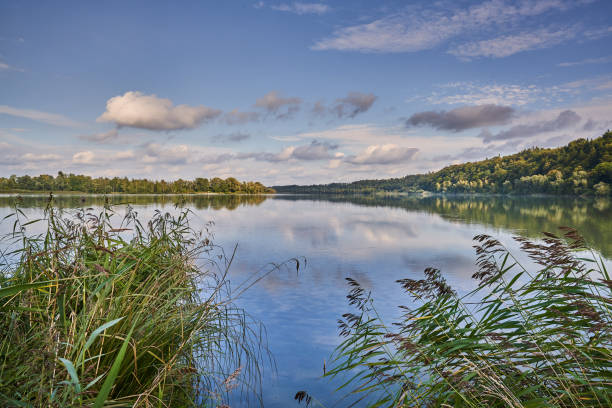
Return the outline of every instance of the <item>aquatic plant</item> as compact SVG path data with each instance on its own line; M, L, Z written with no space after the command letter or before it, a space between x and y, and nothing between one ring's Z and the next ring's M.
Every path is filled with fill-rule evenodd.
M398 281L410 299L410 307L402 306L402 320L388 326L377 313L369 293L354 280L347 279L351 289L347 299L357 312L345 314L339 322L340 332L345 339L336 350L325 376L345 379L339 390L348 390L357 401L372 407L607 407L612 406L612 283L602 259L589 250L582 237L572 228L562 228L562 236L547 233L541 242L517 237L523 251L529 256L531 266L523 266L499 241L488 235L474 237L478 269L472 277L479 283L473 292L460 298L447 283L438 269L426 268L424 280L404 279ZM302 390L295 399L309 403L314 400Z
M108 206L95 214L92 209L80 210L72 216L53 208L51 199L42 219L29 221L19 207L2 221L13 225L12 232L2 240L0 259L0 405L12 407L125 406L160 407L215 406L225 403L230 392L257 403L263 359L269 358L262 327L234 304L227 277L232 257L218 258L208 235L193 230L189 225L190 211L181 209L176 217L159 211L144 225L130 207L119 226L113 226L114 210ZM27 233L33 228L42 229L40 234Z

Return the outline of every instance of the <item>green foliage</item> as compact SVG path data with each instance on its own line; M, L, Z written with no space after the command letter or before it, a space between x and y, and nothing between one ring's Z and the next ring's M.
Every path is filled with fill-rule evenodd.
M600 183L608 185L612 184L612 132L608 131L602 136L593 140L579 139L571 142L566 146L552 149L534 148L512 155L456 165L446 167L436 172L382 180L364 180L351 183L335 183L324 185L298 186L275 186L275 190L280 193L318 193L322 194L337 193L414 192L426 191L444 193L464 193L533 194L531 193L576 195L589 194L604 194L608 190L594 187Z
M267 353L264 340L259 335L261 328L241 309L235 306L228 286L227 275L230 262L209 259L214 248L208 237L190 229L188 222L189 211L184 210L176 217L160 211L144 226L131 209L116 228L111 224L113 210L106 207L99 215L81 209L70 217L49 205L44 219L28 221L18 208L3 221L14 225L13 232L3 239L0 257L0 406L14 407L125 406L163 407L212 406L221 405L232 388L238 387L247 395L257 390L261 373L260 361ZM27 234L33 223L47 227L41 235Z
M94 178L82 175L66 174L60 171L56 177L49 175L42 175L33 177L26 175L19 177L13 175L7 178L0 177L0 191L19 192L37 191L42 192L59 192L63 191L104 194L115 193L140 194L174 194L197 193L225 193L258 194L272 193L275 191L258 182L241 182L232 177L226 179L214 178L210 181L205 178L197 178L192 181L179 179L172 182L142 179L114 178Z
M449 287L438 270L428 268L424 280L404 279L398 281L409 296L412 307L402 306L403 319L391 326L386 325L376 312L369 294L355 281L349 279L349 303L357 308L357 314L345 314L340 322L341 334L347 338L338 348L325 376L349 378L343 386L358 396L372 398L369 406L420 407L612 407L612 282L602 261L589 251L575 230L563 227L564 237L547 234L543 241L534 242L524 238L516 238L533 263L535 271L526 269L494 238L483 234L475 237L479 268L473 277L479 283L476 291L461 298Z

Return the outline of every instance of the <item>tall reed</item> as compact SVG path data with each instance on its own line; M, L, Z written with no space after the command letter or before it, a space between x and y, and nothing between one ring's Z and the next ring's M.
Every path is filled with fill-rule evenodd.
M325 376L346 379L340 389L348 390L362 405L395 407L612 407L612 282L601 258L591 251L575 230L563 227L563 237L547 233L541 242L516 237L535 267L525 267L497 240L487 235L475 236L478 269L473 277L478 283L476 291L460 298L445 281L439 270L428 268L423 280L405 279L399 281L414 307L402 307L403 319L392 325L387 325L376 312L369 294L356 281L349 279L349 303L356 308L356 313L345 314L339 322L341 334L345 339L337 349ZM295 394L297 400L315 404L313 399L304 391Z
M261 328L233 303L227 280L229 262L212 263L211 259L213 246L207 236L193 230L189 225L189 211L182 210L177 217L157 211L149 222L143 225L133 210L129 210L118 227L113 227L114 213L108 206L95 215L92 209L79 211L74 218L54 209L50 202L41 220L28 220L18 208L2 222L12 224L13 230L2 242L0 285L0 405L13 407L127 406L156 407L216 406L226 402L231 390L247 397L258 389L262 359L267 355ZM36 235L26 233L36 224L47 223L43 233Z

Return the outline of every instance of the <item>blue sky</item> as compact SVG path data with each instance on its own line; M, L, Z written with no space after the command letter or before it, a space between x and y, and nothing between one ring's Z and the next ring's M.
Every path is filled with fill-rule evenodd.
M600 136L612 124L612 3L603 0L457 1L327 1L315 2L247 1L37 2L0 0L0 175L55 173L60 170L97 176L120 176L174 179L217 176L260 180L267 184L312 183L390 177L438 169L448 164L512 153L531 146L559 146L575 138Z

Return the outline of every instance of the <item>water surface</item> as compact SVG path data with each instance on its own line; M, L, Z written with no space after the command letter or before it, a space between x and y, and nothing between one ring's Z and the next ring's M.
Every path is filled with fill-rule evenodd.
M110 200L122 213L128 201L142 218L150 217L156 209L173 212L178 202L193 210L193 227L200 228L211 220L214 242L230 253L236 247L236 255L231 268L232 285L239 285L258 271L267 270L270 262L280 263L297 256L306 258L308 264L297 273L290 267L272 273L246 292L237 302L266 326L269 345L275 357L277 370L266 370L263 382L265 407L296 406L292 396L299 390L306 390L329 407L347 405L332 390L338 383L321 378L324 362L339 342L336 320L351 308L346 303L347 286L344 278L352 277L372 292L377 309L389 320L398 317L397 305L409 303L395 281L407 277L420 278L424 268L431 266L441 269L450 284L461 294L475 287L471 275L475 272L472 236L482 233L492 234L516 253L518 246L511 237L515 235L538 237L541 231L554 231L561 225L575 226L604 258L612 258L612 209L610 201L578 198L465 196L461 197L407 197L385 198L359 197L241 196L113 196ZM56 205L68 210L83 207L99 208L106 202L103 196L57 196ZM23 196L17 204L30 217L40 216L48 198L44 196ZM0 196L0 218L11 212L16 197ZM0 223L0 232L7 232L12 225Z

